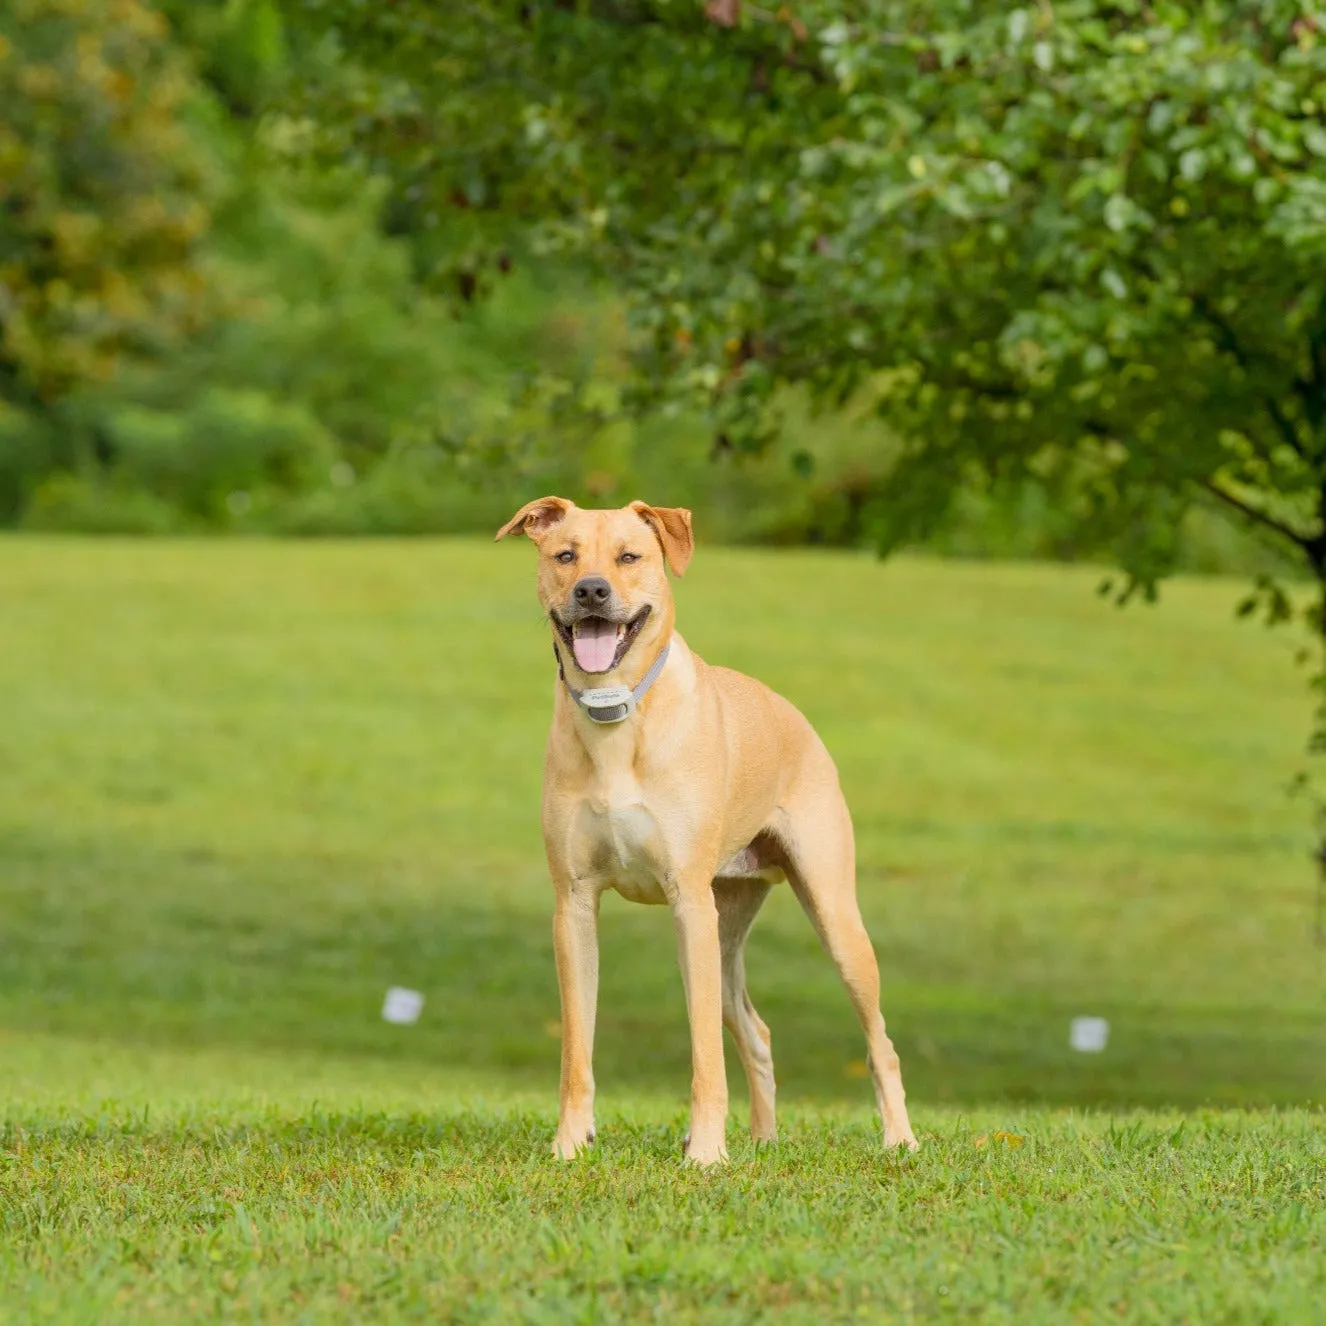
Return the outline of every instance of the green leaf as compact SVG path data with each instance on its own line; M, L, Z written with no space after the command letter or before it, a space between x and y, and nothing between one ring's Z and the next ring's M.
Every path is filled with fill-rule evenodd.
M1206 172L1208 157L1205 149L1196 147L1183 152L1179 159L1179 167L1180 173L1184 179L1190 182L1199 181Z

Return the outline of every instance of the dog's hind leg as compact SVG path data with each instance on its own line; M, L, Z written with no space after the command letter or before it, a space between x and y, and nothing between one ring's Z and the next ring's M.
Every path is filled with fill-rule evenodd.
M769 1030L757 1013L747 992L744 962L744 947L749 928L772 886L762 879L730 879L715 881L714 894L717 908L722 959L722 992L723 1022L733 1036L748 1082L751 1106L750 1121L751 1134L758 1141L773 1141L776 1136L775 1107L775 1087Z
M866 1036L869 1066L887 1146L917 1146L908 1118L898 1056L887 1033L879 1003L880 981L876 957L861 917L856 894L854 837L849 813L831 769L806 782L784 807L785 821L777 828L787 856L786 869L788 880L840 974Z

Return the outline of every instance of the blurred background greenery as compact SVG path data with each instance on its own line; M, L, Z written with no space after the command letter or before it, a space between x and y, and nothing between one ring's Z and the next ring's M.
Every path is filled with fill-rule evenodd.
M567 257L503 251L484 300L463 280L446 288L427 278L472 243L465 207L408 219L390 185L347 157L335 162L308 150L309 122L289 109L293 88L306 86L312 59L271 0L15 0L0 18L0 98L8 110L0 135L0 292L0 523L35 530L154 534L208 530L323 535L488 531L533 492L556 491L597 504L646 498L693 507L708 541L853 546L872 542L871 503L901 451L892 423L875 409L823 403L792 385L777 389L782 427L773 442L752 451L725 445L703 412L677 404L642 416L622 404L631 382L631 337L622 296L610 280ZM1103 551L1072 502L1024 472L997 482L973 472L920 544L952 555L1084 559ZM1293 571L1289 556L1213 502L1199 500L1181 516L1180 568L1257 574ZM318 77L351 87L360 76L348 58L336 65L320 47Z

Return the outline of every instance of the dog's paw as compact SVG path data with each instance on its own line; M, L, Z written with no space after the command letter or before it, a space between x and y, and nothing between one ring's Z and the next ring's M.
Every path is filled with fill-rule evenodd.
M913 1152L919 1149L919 1143L911 1131L907 1131L892 1135L885 1133L884 1143L885 1147L891 1149L904 1149L909 1152Z
M587 1129L573 1130L559 1130L552 1144L552 1153L557 1159L571 1160L593 1143L596 1137L596 1131L592 1126Z
M728 1158L725 1142L721 1137L715 1140L693 1142L689 1133L683 1141L683 1151L686 1163L702 1167L726 1163Z

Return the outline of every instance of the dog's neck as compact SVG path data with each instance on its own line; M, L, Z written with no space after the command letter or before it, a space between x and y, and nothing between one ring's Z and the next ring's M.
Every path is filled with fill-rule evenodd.
M554 641L554 653L558 663L559 676L572 700L591 722L600 725L613 725L624 721L633 714L638 703L651 688L662 672L671 650L672 642L670 634L639 682L633 687L624 685L578 689L573 686L567 676L565 664L561 651Z

